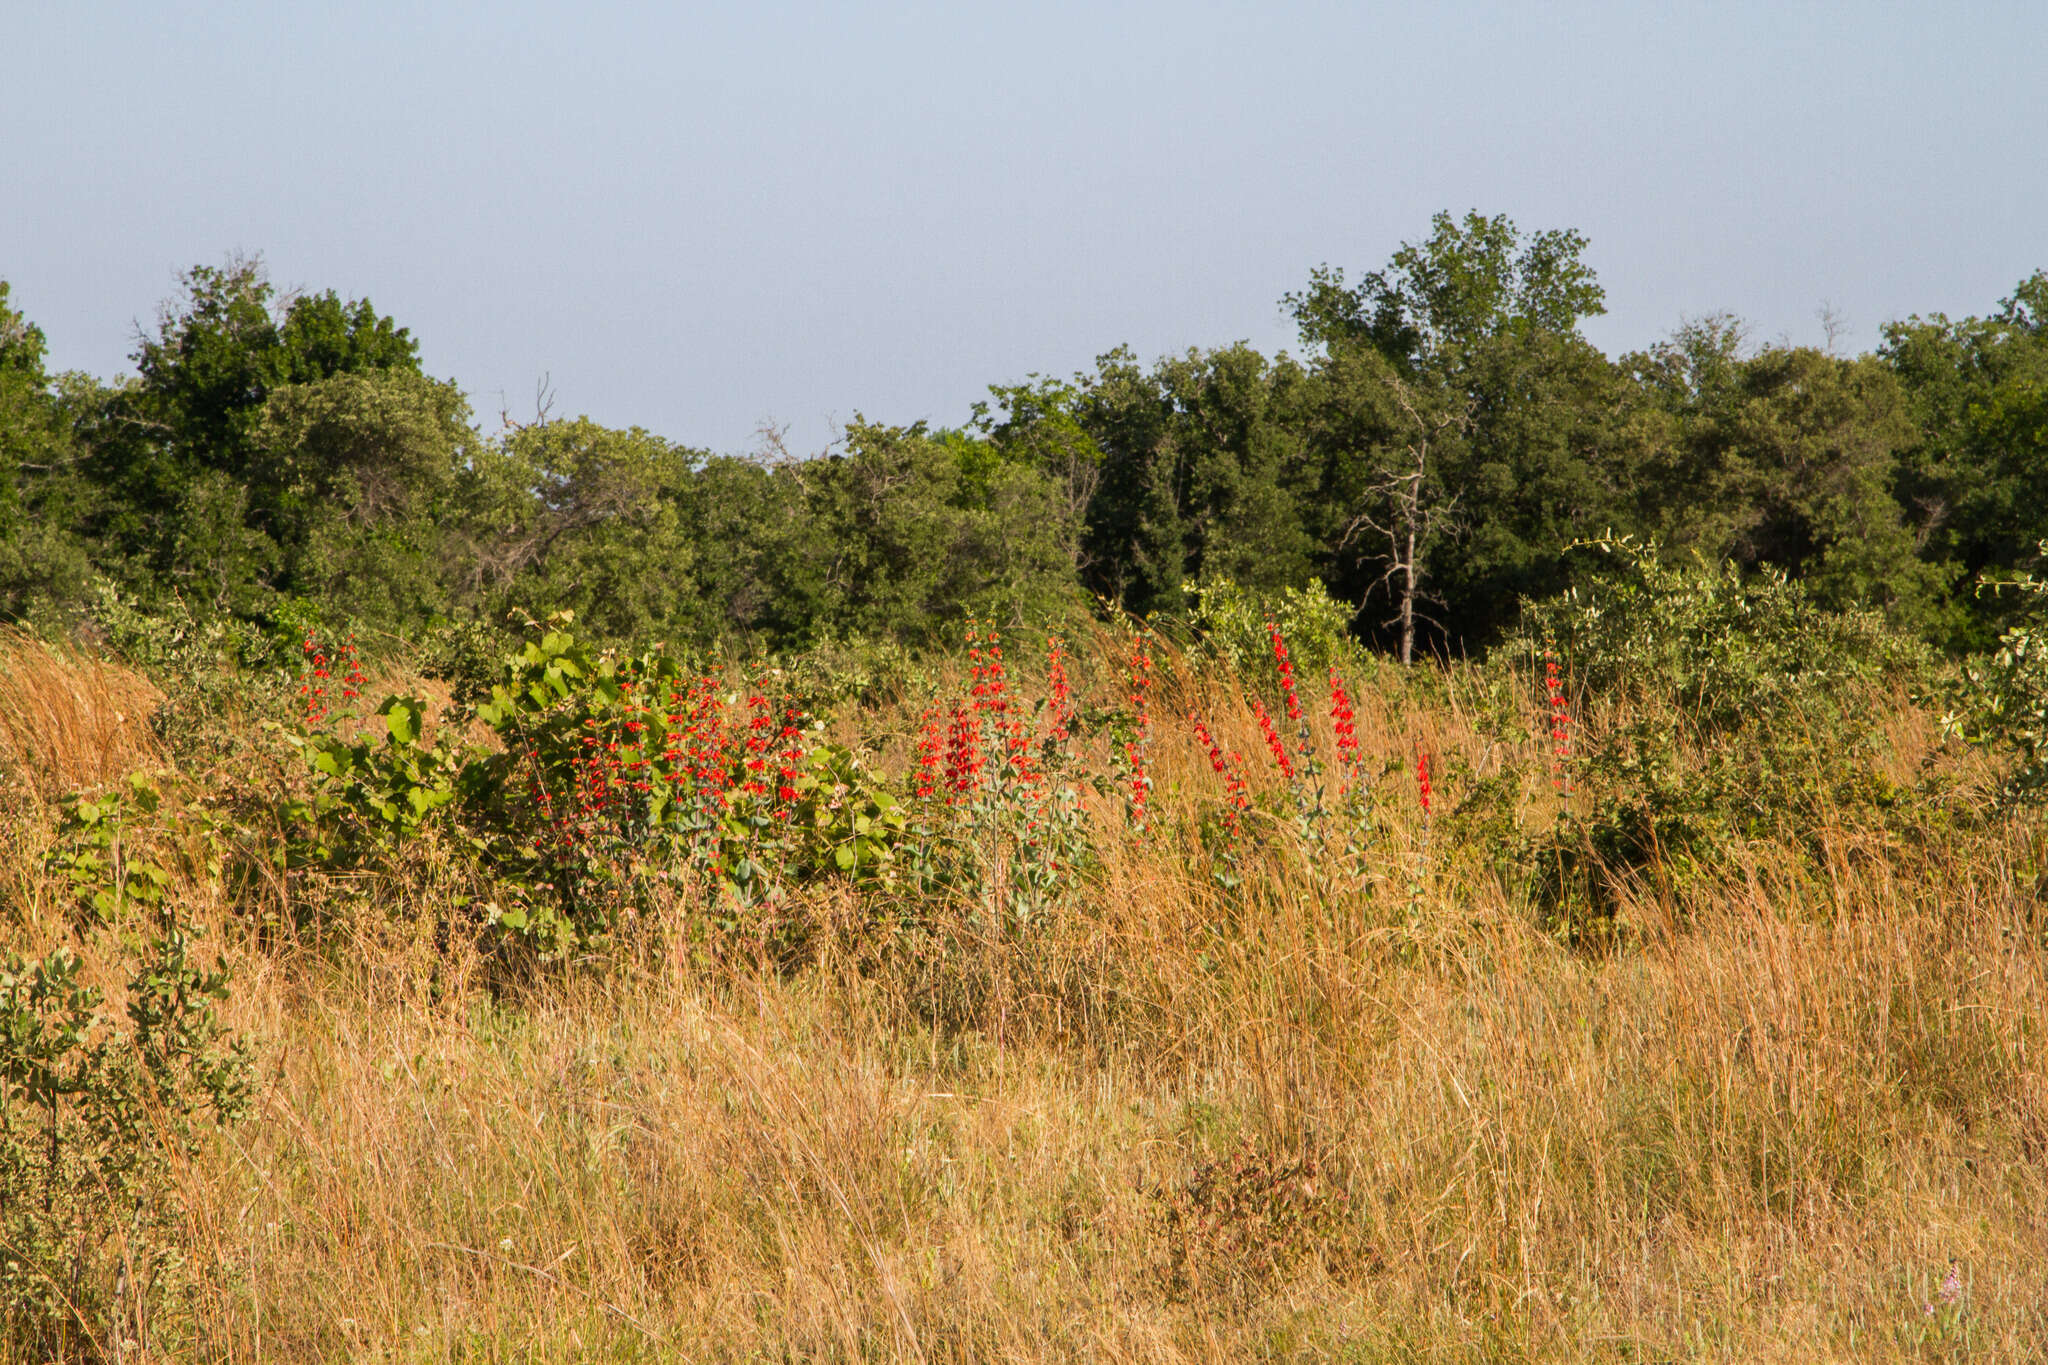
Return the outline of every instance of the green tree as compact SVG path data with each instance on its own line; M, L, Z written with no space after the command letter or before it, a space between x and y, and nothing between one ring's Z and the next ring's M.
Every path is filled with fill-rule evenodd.
M1433 217L1431 236L1421 243L1402 243L1385 270L1368 273L1355 286L1347 284L1343 270L1322 266L1311 272L1310 287L1283 300L1295 318L1305 346L1325 353L1369 345L1409 374L1460 372L1464 353L1488 341L1515 334L1575 335L1582 320L1604 313L1604 291L1591 267L1580 258L1589 242L1574 230L1545 230L1525 239L1510 218L1472 212L1461 221L1442 211Z
M1315 573L1317 545L1305 526L1303 500L1315 490L1315 469L1303 435L1307 372L1285 357L1276 362L1241 344L1162 359L1147 371L1123 348L1099 358L1094 374L1078 377L1058 424L1071 423L1099 456L1099 472L1088 498L1078 557L1084 585L1140 613L1184 610L1188 588L1206 576L1222 576L1260 590L1302 585ZM1074 440L1051 420L1041 419L1042 440ZM1003 439L1022 440L1014 406Z
M1647 460L1643 518L1670 549L1750 566L1773 565L1801 579L1818 602L1830 608L1881 607L1896 623L1924 630L1937 629L1951 573L1920 558L1920 538L1893 493L1901 454L1916 436L1906 397L1893 372L1878 357L1841 358L1809 348L1773 347L1744 357L1738 326L1718 318L1681 331L1670 343L1624 361L1666 424Z
M0 279L0 619L52 618L83 599L91 572L86 546L74 532L91 494L78 475L79 450L66 417L65 404L44 367L45 334L9 304L10 285Z
M448 610L445 528L457 482L471 463L477 441L468 423L468 406L457 388L404 369L343 374L272 390L252 436L251 474L273 493L269 533L281 548L280 580L295 592L333 602L357 617L397 630Z
M454 561L467 567L460 595L490 615L513 607L534 611L570 608L591 632L613 641L699 635L702 610L696 572L701 559L718 548L699 539L689 518L694 473L702 456L637 428L619 431L580 417L522 425L477 454L460 494L463 509L453 543Z
M804 553L787 555L785 563L808 568L801 581L784 581L790 600L808 604L808 623L789 622L784 630L813 637L824 634L923 637L955 621L963 609L995 614L1022 609L1035 615L1057 610L1072 587L1072 536L1065 493L1043 471L1027 461L1006 459L997 445L961 432L875 424L858 417L845 428L844 452L779 471L805 489Z
M1581 321L1604 311L1604 292L1583 256L1587 240L1569 229L1524 235L1509 218L1470 213L1462 220L1438 213L1427 240L1401 245L1386 268L1349 285L1341 269L1317 268L1305 290L1286 296L1318 380L1315 440L1325 483L1318 499L1332 585L1355 602L1384 591L1395 642L1405 658L1415 649L1418 622L1432 619L1447 642L1482 643L1509 625L1518 594L1542 594L1566 581L1562 545L1611 524L1628 481L1632 448L1620 377L1578 331Z
M331 291L280 300L257 260L235 260L222 267L197 266L182 277L186 298L163 309L154 336L143 336L134 355L139 380L114 391L90 415L88 474L103 495L91 529L110 559L131 564L149 581L135 585L177 589L194 602L222 611L261 613L278 592L295 589L287 575L306 547L292 541L292 526L304 525L295 484L256 444L266 405L273 392L346 374L419 373L417 349L408 332L361 300L345 302Z
M2048 272L2035 272L1988 317L1952 321L1940 315L1914 316L1886 327L1880 354L1902 385L1915 433L1900 450L1894 488L1920 543L1922 557L1955 573L1958 588L1948 640L1953 645L1984 650L1993 644L2016 599L1977 595L1969 589L1983 573L2039 566L2038 544L2048 536Z
M1080 380L1062 381L1033 375L1022 385L990 386L994 403L976 403L974 427L990 440L1005 462L1029 466L1049 479L1059 497L1061 523L1068 533L1068 555L1077 579L1086 578L1094 562L1082 537L1107 463L1104 450L1082 420L1085 390Z

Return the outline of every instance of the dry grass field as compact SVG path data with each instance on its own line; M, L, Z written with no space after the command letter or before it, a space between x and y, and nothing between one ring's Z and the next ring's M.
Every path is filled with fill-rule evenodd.
M1566 932L1533 890L1559 814L1535 669L1377 669L1355 690L1361 767L1375 782L1374 831L1358 852L1295 817L1248 703L1253 685L1165 652L1150 725L1150 824L1138 831L1114 782L1081 786L1079 821L1098 857L1026 927L1003 927L968 893L917 898L825 876L790 886L774 911L808 946L792 956L751 930L706 934L707 903L678 892L562 960L512 968L456 909L478 893L455 833L425 831L379 868L328 871L263 860L259 792L299 781L260 747L204 770L148 723L157 689L115 662L13 636L0 642L0 935L25 958L67 943L116 1002L135 936L79 919L60 871L61 796L150 771L165 804L122 834L232 975L220 1019L252 1047L247 1110L167 1168L179 1266L146 1314L131 1284L60 1333L73 1359L250 1361L2020 1361L2048 1359L2048 946L2040 821L1988 815L1978 758L1941 745L1930 705L1893 688L1855 698L1866 750L1796 749L1857 779L1820 782L1797 827L1732 826L1719 856L1650 856L1602 871L1599 933ZM834 736L868 741L878 769L907 790L921 702L889 698L835 715ZM1189 713L1240 756L1256 802L1218 875L1218 783ZM1574 752L1591 755L1628 717L1588 703ZM1303 679L1318 756L1337 753L1321 679ZM1590 767L1571 799L1589 823L1606 789ZM1427 826L1413 775L1418 752L1435 762ZM1116 704L1113 667L1084 685L1083 703ZM53 1350L17 1321L5 1358ZM174 808L214 811L207 835L161 817ZM1109 770L1115 741L1084 739L1083 762Z

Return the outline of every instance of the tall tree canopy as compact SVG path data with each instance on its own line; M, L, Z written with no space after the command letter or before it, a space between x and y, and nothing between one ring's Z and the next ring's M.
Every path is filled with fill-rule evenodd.
M1682 323L1665 341L1611 362L1582 335L1605 302L1583 235L1476 213L1444 215L1355 281L1326 265L1282 301L1299 327L1300 353L1266 357L1242 342L1146 360L1118 347L1075 376L994 386L966 431L854 420L829 455L809 460L725 456L578 417L477 431L462 393L423 374L412 334L367 302L330 291L281 296L253 259L193 268L134 351L135 375L110 382L47 372L45 340L0 283L0 618L59 620L82 611L102 576L143 597L179 594L190 609L268 621L300 597L393 630L569 606L596 635L715 646L738 637L780 646L853 635L922 639L962 612L1061 611L1094 593L1140 613L1183 611L1206 581L1226 578L1257 594L1320 582L1355 609L1355 627L1402 653L1480 648L1512 626L1520 602L1572 584L1571 541L1611 530L1655 537L1672 553L1789 572L1825 603L1870 605L1954 648L1995 640L2003 600L1974 592L1980 577L2039 565L2048 526L2048 272L2031 275L1984 317L1908 316L1867 356L1746 343L1740 321L1715 315Z

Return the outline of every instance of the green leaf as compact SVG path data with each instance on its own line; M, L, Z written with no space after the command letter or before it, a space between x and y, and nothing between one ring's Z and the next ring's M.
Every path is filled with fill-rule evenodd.
M424 706L415 699L394 697L387 699L379 709L384 718L392 739L402 744L411 745L417 744L421 731Z

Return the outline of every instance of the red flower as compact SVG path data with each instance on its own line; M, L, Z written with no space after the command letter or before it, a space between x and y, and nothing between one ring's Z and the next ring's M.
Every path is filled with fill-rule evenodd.
M1207 751L1213 770L1224 779L1225 799L1223 814L1226 831L1234 836L1239 832L1242 816L1252 808L1247 785L1234 756L1227 755L1204 722L1191 715L1190 720L1197 738Z
M1299 701L1294 670L1284 638L1276 623L1269 620L1266 624L1273 654L1279 675L1287 716L1290 721L1299 724L1303 719L1303 712Z
M341 657L347 667L342 695L345 700L355 700L359 698L366 678L359 661L355 635L351 632L343 645Z
M1153 684L1152 671L1153 661L1145 649L1142 635L1134 636L1128 676L1133 723L1132 739L1125 750L1130 770L1130 792L1129 803L1133 824L1141 830L1146 826L1151 781L1148 770L1150 728L1149 697Z
M1571 723L1568 702L1562 681L1560 665L1553 648L1545 647L1545 685L1550 714L1552 749L1552 773L1554 786L1562 793L1569 795L1570 782L1567 764L1571 750L1570 737Z
M1066 657L1061 639L1056 636L1050 639L1049 680L1051 698L1050 735L1056 742L1062 742L1068 737L1075 712L1066 665Z
M793 813L793 806L799 795L796 783L801 778L805 754L802 738L802 724L806 716L791 700L784 697L782 724L778 734L778 746L776 754L777 779L776 796L778 805L775 814L778 819L787 820Z
M1354 782L1360 754L1356 731L1356 721L1353 703L1336 671L1333 667L1329 672L1330 709L1338 759L1341 771L1340 792L1348 791Z
M326 718L328 711L326 704L327 655L320 650L316 638L309 634L303 644L302 682L299 695L304 699L304 720L307 725L317 724Z
M1283 775L1291 782L1295 775L1294 763L1278 733L1274 720L1265 707L1262 700L1255 696L1252 700L1253 709L1263 737L1273 758Z
M979 715L972 709L956 704L951 709L946 741L946 767L945 780L949 804L958 804L978 789L985 760L981 749L982 729Z

